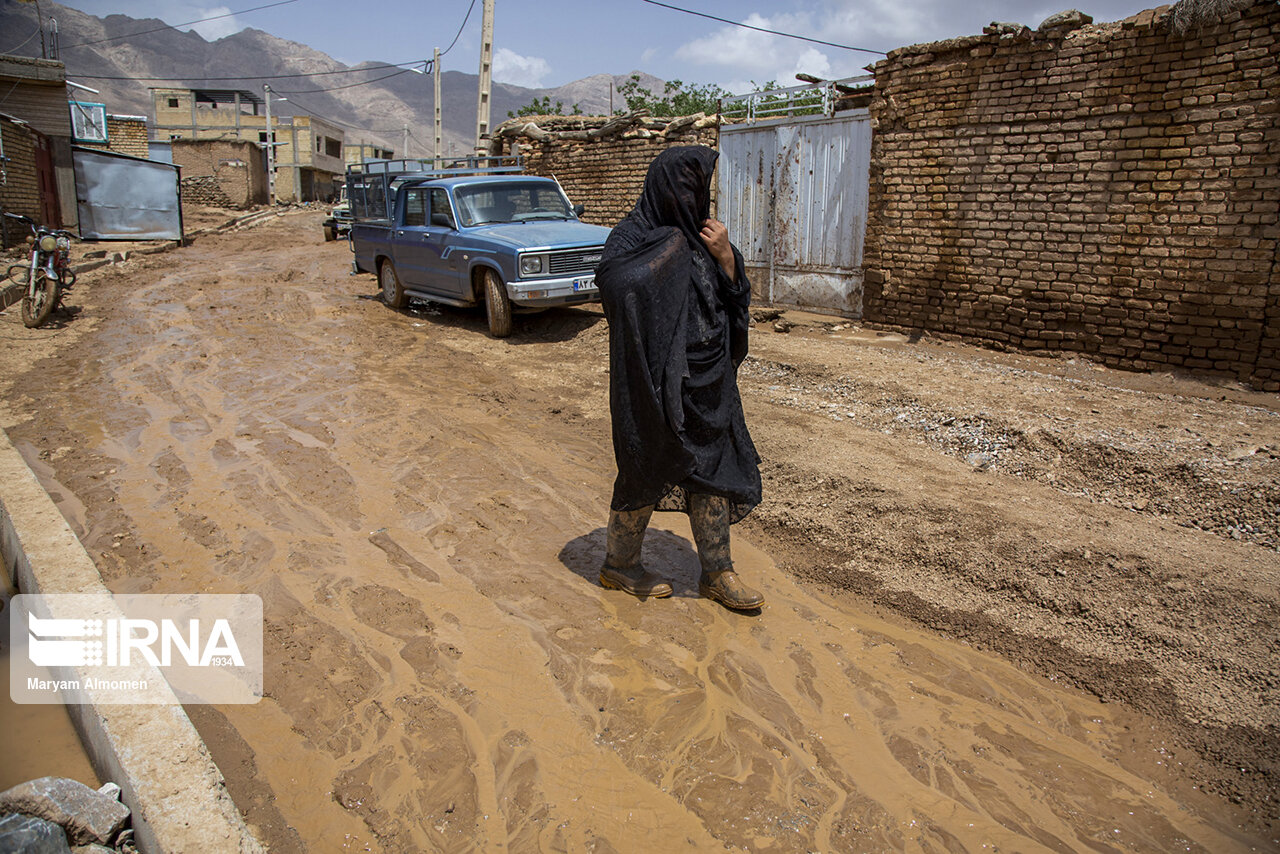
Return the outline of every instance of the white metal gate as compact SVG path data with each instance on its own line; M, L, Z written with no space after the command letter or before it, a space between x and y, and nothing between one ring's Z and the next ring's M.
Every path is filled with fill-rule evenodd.
M867 109L833 115L798 116L720 127L717 212L726 225L731 239L742 251L755 298L769 304L800 307L860 318L862 313L862 255L866 224L871 133Z

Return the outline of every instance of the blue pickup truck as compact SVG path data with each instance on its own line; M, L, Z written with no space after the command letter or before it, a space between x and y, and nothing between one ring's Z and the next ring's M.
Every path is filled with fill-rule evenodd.
M521 174L514 158L472 158L457 161L379 161L360 164L347 172L347 191L354 219L349 234L356 272L376 273L385 303L399 309L411 298L458 306L485 304L490 334L501 339L512 333L512 313L599 300L593 277L610 229L578 221L583 208L572 206L556 180Z

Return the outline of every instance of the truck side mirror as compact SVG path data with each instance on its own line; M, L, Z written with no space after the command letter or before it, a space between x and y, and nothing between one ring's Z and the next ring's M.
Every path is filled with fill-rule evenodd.
M575 204L572 209L576 217L581 217L585 211L585 205L581 204Z
M454 226L448 214L441 212L434 212L431 216L431 225L435 226L439 226L452 229Z

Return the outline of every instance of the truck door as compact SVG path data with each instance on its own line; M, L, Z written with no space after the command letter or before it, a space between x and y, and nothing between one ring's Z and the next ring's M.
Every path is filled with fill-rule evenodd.
M453 223L446 192L440 188L415 187L405 190L403 213L396 231L396 266L403 284L408 290L439 294L443 296L461 296L462 290L457 265L458 260L450 251L456 239L456 231L450 226L445 226L443 222ZM432 215L441 211L446 214L447 220Z
M427 217L427 188L408 188L405 193L402 211L394 233L394 257L396 269L403 285L409 290L430 290L431 272L430 250L428 245L429 237L426 227Z
M442 188L431 188L428 201L427 242L430 248L435 280L442 292L453 296L466 297L470 295L463 276L459 252L460 236L456 226L456 220L451 207L448 192Z

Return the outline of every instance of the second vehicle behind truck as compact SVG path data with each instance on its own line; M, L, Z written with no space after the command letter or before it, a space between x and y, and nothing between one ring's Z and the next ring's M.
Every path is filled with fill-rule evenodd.
M399 309L411 298L459 306L485 305L490 333L499 338L511 335L513 312L594 301L599 299L594 274L610 229L579 222L582 206L573 207L554 179L520 174L516 158L468 158L448 164L428 161L381 161L363 164L347 173L347 190L354 218L350 234L356 271L376 273L385 303Z

